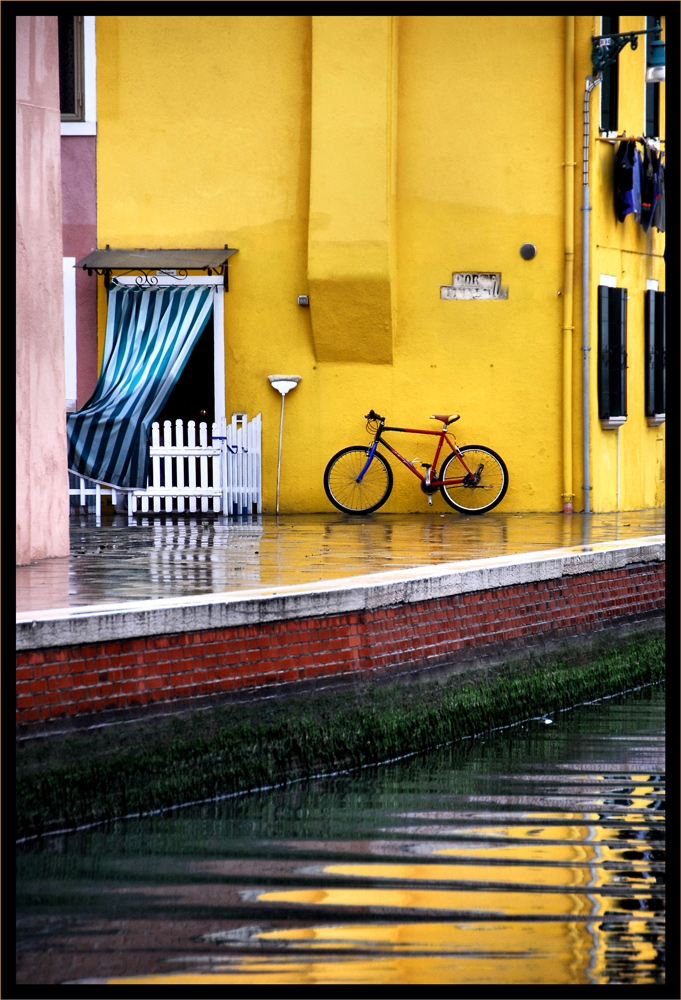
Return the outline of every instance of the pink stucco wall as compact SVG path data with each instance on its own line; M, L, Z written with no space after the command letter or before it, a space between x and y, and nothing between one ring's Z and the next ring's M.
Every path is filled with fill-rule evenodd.
M96 248L96 136L67 136L61 138L62 201L63 205L63 255L80 260ZM77 405L80 410L89 399L97 381L97 278L78 268L76 272L77 359Z
M16 334L16 563L68 554L69 540L65 414L64 405L64 335L62 258L62 213L58 63L58 32L56 16L20 16L16 18L16 273L17 289Z

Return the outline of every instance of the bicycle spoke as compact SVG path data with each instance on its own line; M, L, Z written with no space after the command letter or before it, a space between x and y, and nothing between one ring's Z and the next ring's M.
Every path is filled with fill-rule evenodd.
M324 481L325 490L330 501L339 509L347 513L368 513L377 509L386 501L392 488L392 473L388 464L380 455L375 454L360 483L358 478L367 461L368 453L367 448L351 447L339 453L331 459L325 472Z
M461 461L455 454L449 457L442 467L441 474L443 479L460 479L462 482L443 485L440 490L444 498L450 506L462 513L480 514L492 509L504 498L508 485L508 473L504 464L498 455L489 449L476 446L466 446L460 450L467 467L476 471L467 474Z

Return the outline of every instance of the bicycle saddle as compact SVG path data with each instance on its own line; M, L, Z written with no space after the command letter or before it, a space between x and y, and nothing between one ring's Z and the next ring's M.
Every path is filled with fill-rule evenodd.
M460 414L443 415L433 414L430 419L435 419L441 421L447 425L458 420L460 418Z

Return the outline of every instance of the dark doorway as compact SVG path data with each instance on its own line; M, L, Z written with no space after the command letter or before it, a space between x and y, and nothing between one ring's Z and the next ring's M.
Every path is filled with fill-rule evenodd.
M209 438L215 416L214 391L214 320L212 313L188 360L182 373L167 402L157 418L162 427L164 421L182 419L186 428L189 421L194 420L198 429L199 422L207 422Z

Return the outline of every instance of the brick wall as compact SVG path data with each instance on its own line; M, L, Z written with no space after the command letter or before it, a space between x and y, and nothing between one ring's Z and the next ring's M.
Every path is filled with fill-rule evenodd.
M261 694L286 693L305 687L417 671L539 643L594 631L660 613L665 605L665 564L657 562L479 591L368 610L190 632L17 652L16 711L18 728L33 728L47 723L122 718L152 709L171 710L193 704L198 707L220 697L249 692Z

